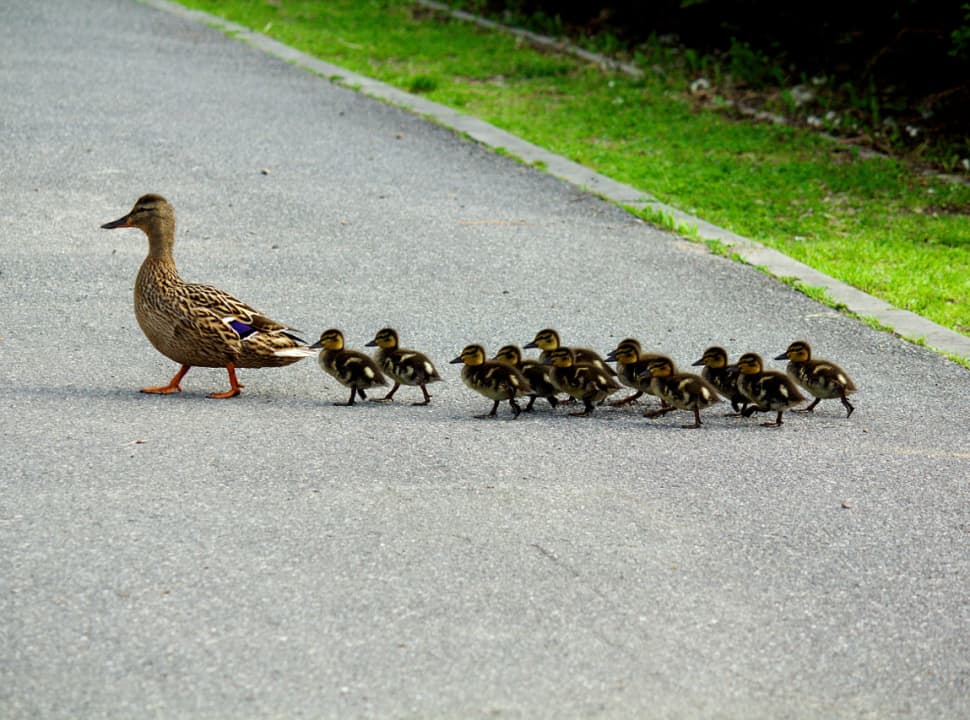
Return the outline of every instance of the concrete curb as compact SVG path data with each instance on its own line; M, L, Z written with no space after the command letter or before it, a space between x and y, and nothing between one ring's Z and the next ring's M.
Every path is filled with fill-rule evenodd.
M616 204L638 210L648 209L669 216L678 224L690 226L700 239L719 242L744 261L758 267L779 278L792 279L807 286L825 289L827 298L860 317L873 319L907 339L924 343L935 350L970 359L970 338L886 302L828 276L773 249L702 220L663 203L650 195L548 151L478 119L313 57L248 28L201 11L190 9L167 0L140 0L148 6L215 27L250 44L261 51L365 94L432 120L443 126L463 134L492 149L501 149L524 162L541 166L550 174Z

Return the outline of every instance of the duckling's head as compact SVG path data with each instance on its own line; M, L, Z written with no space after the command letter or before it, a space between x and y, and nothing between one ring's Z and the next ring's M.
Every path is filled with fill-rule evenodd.
M538 348L544 351L552 351L560 347L561 342L560 337L557 331L549 327L538 332L533 340L524 346L526 348Z
M160 227L174 228L175 220L174 209L166 199L156 194L147 194L140 197L128 214L116 220L106 223L100 226L104 229L135 227L140 229L151 236L151 231Z
M392 350L397 348L399 344L399 337L397 331L392 328L383 328L377 332L373 340L365 344L369 347L377 346L383 349Z
M500 348L495 354L494 359L503 362L513 365L518 365L522 359L522 353L519 347L515 345L507 345Z
M575 362L575 356L572 349L560 347L549 352L546 361L556 367L571 367Z
M651 359L648 363L645 374L651 377L667 377L675 373L675 367L673 361L669 358L665 356L659 356Z
M788 347L786 351L775 358L777 360L783 360L787 359L794 362L808 362L811 358L811 349L808 343L802 340L798 340L791 343Z
M341 331L337 329L328 329L323 332L317 342L310 346L312 348L321 348L324 350L342 350L344 347L344 337Z
M450 364L457 364L462 363L469 366L475 366L483 364L486 360L486 352L483 346L478 344L470 344L465 347L459 356L450 361Z
M739 369L742 374L757 374L763 371L763 360L757 353L744 353L739 359L737 363Z
M619 343L617 347L606 356L606 361L615 361L624 365L631 364L636 362L640 359L641 350L639 342L634 339L625 339Z
M728 366L728 356L726 351L722 347L714 346L705 350L702 358L691 364L694 366L705 366L714 369L720 369Z

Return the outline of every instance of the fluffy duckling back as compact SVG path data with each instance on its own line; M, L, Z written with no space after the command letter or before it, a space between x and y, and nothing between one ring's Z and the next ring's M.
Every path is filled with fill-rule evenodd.
M778 360L789 360L785 370L799 385L815 397L811 404L797 412L812 412L821 399L840 399L847 411L846 419L853 413L855 407L847 400L847 395L854 393L857 389L853 381L841 367L827 360L812 359L812 352L808 343L800 340L791 343L785 352L774 358Z
M594 410L596 404L621 388L612 376L597 365L587 362L577 362L574 349L566 347L560 347L549 352L546 361L553 366L553 379L560 390L583 402L585 410L570 414L574 416L589 416Z
M737 365L729 365L727 352L719 346L712 346L705 350L702 357L691 365L696 366L703 366L701 376L717 389L718 393L730 402L735 415L741 415L745 407L748 403L748 399L741 393L737 386L737 382L740 372Z
M476 416L480 418L495 417L501 400L507 400L515 418L519 416L521 409L515 398L532 394L532 389L523 374L509 363L487 359L484 347L477 344L472 344L465 347L459 356L450 361L451 364L463 364L462 379L468 387L493 401L493 407L489 413Z
M349 400L344 403L333 403L339 406L351 406L355 404L355 398L358 394L361 399L366 399L366 390L374 387L387 385L387 381L371 357L361 352L345 348L344 336L340 330L328 329L322 333L318 342L309 347L322 349L318 356L318 362L321 368L351 390Z
M738 363L740 374L738 380L738 389L753 404L744 409L742 413L744 417L748 417L756 411L777 411L776 421L763 423L764 427L777 427L783 424L782 416L784 411L802 403L805 399L791 379L783 373L764 369L762 359L757 353L746 353L739 358Z
M554 409L559 402L556 396L558 389L552 378L552 367L533 359L523 358L521 349L515 345L505 345L497 351L493 359L497 361L508 363L520 371L525 377L532 389L529 401L524 410L530 413L537 398L541 397L547 400Z
M690 373L677 372L672 360L665 356L656 356L648 362L645 373L650 379L652 391L663 400L665 405L659 409L645 413L646 417L654 418L676 409L693 411L695 422L691 425L682 425L686 429L695 429L701 427L700 410L707 408L720 401L716 388L700 376Z
M539 358L542 363L548 360L549 354L562 346L559 333L555 329L547 328L538 332L532 341L524 345L524 349L539 348L541 352ZM589 348L573 347L575 362L592 364L611 376L617 374L605 362L599 354Z
M426 355L417 351L399 347L399 334L394 328L383 328L377 332L373 340L365 344L369 347L379 347L374 357L381 370L394 381L394 385L381 401L390 401L400 385L416 386L420 388L424 397L424 401L411 403L417 406L429 405L431 398L426 386L430 383L442 380L434 365Z
M652 389L649 375L644 376L650 360L661 356L650 353L643 353L641 344L635 338L625 338L605 358L606 362L617 362L616 376L620 383L635 390L633 394L610 403L614 406L622 406L633 402L640 398L644 393L655 395Z

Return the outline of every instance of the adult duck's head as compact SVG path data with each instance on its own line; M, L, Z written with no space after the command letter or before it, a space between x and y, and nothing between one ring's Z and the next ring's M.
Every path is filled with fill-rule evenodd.
M175 216L174 210L165 198L156 194L147 194L140 197L128 214L116 220L106 223L100 226L104 229L126 228L131 227L137 228L146 233L152 246L158 245L170 251L174 240Z

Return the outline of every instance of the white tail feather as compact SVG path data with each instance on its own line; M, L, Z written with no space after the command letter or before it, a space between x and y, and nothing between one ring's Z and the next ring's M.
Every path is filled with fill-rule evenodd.
M283 357L291 357L300 358L309 357L317 354L317 351L309 348L310 347L296 347L294 348L290 348L278 350L273 353L274 356Z

